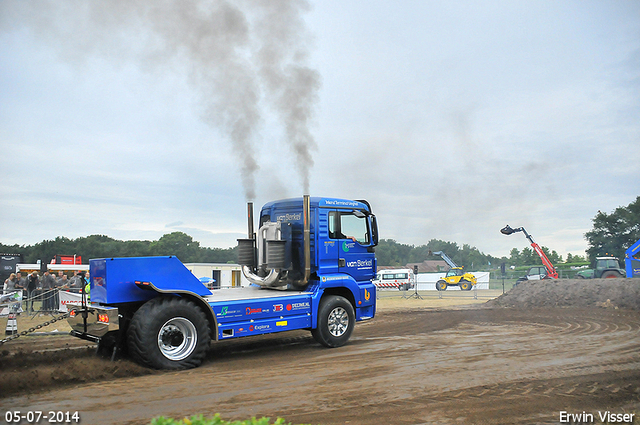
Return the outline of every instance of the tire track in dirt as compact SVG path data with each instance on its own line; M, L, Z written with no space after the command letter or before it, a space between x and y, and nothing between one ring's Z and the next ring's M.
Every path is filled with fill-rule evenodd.
M85 423L142 423L157 415L178 417L198 413L209 415L220 412L226 420L255 416L281 416L294 423L351 424L389 423L397 424L448 423L552 423L560 410L602 408L618 408L640 402L640 312L594 309L548 309L528 310L479 308L475 310L384 312L371 321L358 325L349 344L340 348L328 350L317 345L306 331L213 343L201 368L180 372L160 372L149 376L115 379L94 383L78 383L74 389L61 384L55 391L42 392L35 397L19 396L0 399L0 404L16 406L24 410L68 410L75 405L81 406Z

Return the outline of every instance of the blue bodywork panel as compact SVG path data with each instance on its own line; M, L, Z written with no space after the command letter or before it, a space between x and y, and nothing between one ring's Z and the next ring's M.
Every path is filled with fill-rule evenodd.
M188 291L203 297L212 293L174 256L166 256L164 257L141 257L94 259L90 259L90 267L91 289L90 293L92 302L103 304L114 304L149 300L158 294L139 288L135 283L136 281L149 282L159 289L166 291Z
M302 293L298 292L294 295L272 291L264 291L264 298L231 300L210 302L210 304L215 314L218 325L218 338L220 339L276 332L295 329L310 328L312 321L312 293Z
M640 276L640 261L634 257L640 252L640 240L637 241L625 251L625 265L626 273L627 277L633 277Z

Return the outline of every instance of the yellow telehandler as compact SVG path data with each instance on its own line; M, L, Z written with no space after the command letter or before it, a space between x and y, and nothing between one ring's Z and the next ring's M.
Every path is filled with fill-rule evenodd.
M461 290L469 291L477 284L477 278L471 273L467 272L465 273L462 267L457 266L443 251L433 252L433 255L440 255L442 258L450 267L445 277L436 282L436 289L440 291L444 291L450 286L459 286Z

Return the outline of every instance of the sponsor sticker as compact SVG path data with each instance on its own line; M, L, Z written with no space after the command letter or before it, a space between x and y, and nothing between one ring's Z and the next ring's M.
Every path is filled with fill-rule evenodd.
M281 214L276 216L276 221L285 222L300 221L302 217L302 213L289 213L285 214Z
M228 306L223 306L220 311L220 312L215 314L219 317L238 317L242 316L242 310L230 310Z
M352 207L356 207L360 204L358 202L345 200L338 200L326 199L322 201L322 205L331 206Z
M257 313L261 313L263 312L262 308L255 308L247 307L246 310L246 315L257 314Z
M262 325L252 325L250 328L251 331L259 331L268 330L272 327L270 325L266 324Z
M310 303L308 302L301 302L297 303L287 304L286 309L287 311L291 311L302 310L310 308Z
M323 282L332 281L338 281L343 280L346 278L342 276L323 276L322 279Z
M354 242L350 242L344 241L342 245L342 248L344 252L349 252L349 250L355 247L355 243Z
M347 262L346 265L349 268L369 268L373 267L373 262L372 258L367 260L359 260Z

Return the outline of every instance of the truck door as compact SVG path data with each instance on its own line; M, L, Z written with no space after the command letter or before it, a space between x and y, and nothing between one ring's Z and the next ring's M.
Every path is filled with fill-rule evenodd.
M336 210L331 210L322 214L320 218L321 223L326 223L327 235L323 234L319 239L321 244L319 248L319 274L328 274L337 273L338 271L339 245L341 241L338 238L338 233L340 216Z
M369 281L375 274L375 255L370 247L372 246L370 238L369 219L360 211L342 211L339 210L330 212L329 223L329 231L330 239L336 240L337 244L336 246L338 258L338 271L350 275L357 281Z

